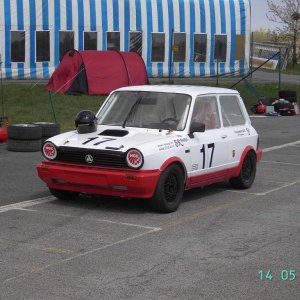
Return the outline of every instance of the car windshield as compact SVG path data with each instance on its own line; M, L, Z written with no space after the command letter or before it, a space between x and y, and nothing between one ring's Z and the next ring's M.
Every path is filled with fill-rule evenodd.
M168 129L181 131L184 130L188 114L191 101L191 96L184 94L156 92L141 91L117 91L112 94L97 115L98 119L98 124L103 125L146 128L159 129Z

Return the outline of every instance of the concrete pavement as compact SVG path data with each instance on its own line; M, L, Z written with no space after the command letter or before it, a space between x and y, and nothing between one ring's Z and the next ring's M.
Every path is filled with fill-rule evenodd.
M251 118L260 135L261 145L266 151L258 168L256 180L251 190L234 190L226 183L217 184L201 189L186 191L182 205L177 212L170 214L159 214L151 212L142 200L134 200L83 196L75 201L60 201L51 196L42 182L37 179L35 167L42 157L39 153L19 153L7 152L4 145L0 146L0 227L0 294L3 299L189 299L298 299L300 291L300 270L299 259L300 239L299 235L300 189L300 140L299 136L300 116L292 117L273 117ZM265 274L270 270L272 280L266 279ZM292 280L293 269L297 277ZM39 198L34 201L23 201Z

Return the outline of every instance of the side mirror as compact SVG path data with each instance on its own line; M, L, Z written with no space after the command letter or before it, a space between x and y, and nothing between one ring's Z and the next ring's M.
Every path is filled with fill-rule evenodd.
M196 132L205 132L205 124L197 122L193 122L190 127L190 131L189 135L192 139L194 136L193 134Z

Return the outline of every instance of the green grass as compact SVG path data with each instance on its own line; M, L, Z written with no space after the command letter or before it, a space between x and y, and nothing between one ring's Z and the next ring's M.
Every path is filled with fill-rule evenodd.
M45 89L44 85L38 85L34 86L29 84L3 84L4 115L8 116L10 123L27 123L45 121L50 122L54 122L54 118L52 110L51 103L49 96ZM105 99L105 96L67 96L58 94L53 97L53 102L57 120L62 125L62 131L66 131L74 129L74 120L77 113L84 109L90 109L96 113ZM248 110L255 104L257 104L257 98L253 95L250 92L242 82L236 88L240 93L243 98ZM255 87L258 93L262 96L267 96L272 98L276 98L278 94L278 88L275 84L269 85L265 84L260 86L256 84ZM281 89L296 90L299 99L300 91L300 86L289 86L282 85ZM220 84L221 87L230 87L232 84ZM206 83L204 84L214 86L214 83ZM0 104L0 115L2 115L2 110Z
M55 122L50 99L48 92L45 91L45 85L37 85L34 87L29 84L8 84L3 86L4 104L4 113L9 119L10 123L27 123L44 121L49 122ZM101 105L105 97L101 96L69 96L57 94L52 97L56 118L61 125L63 131L74 129L74 120L77 113L84 109L89 109L95 112L97 112ZM2 108L0 111L2 115Z
M293 68L291 63L290 63L286 66L288 67L284 70L283 71L284 74L296 75L300 75L300 63L297 64L293 67L295 68Z
M266 96L270 98L274 98L278 99L278 86L275 84L256 84L254 86L260 96ZM243 83L240 83L236 88L240 93L243 99L248 110L249 112L249 110L253 105L258 103L257 98L253 95L250 92ZM300 95L300 86L282 85L281 86L281 90L295 90L297 93L298 99Z
M288 63L287 67L285 68L287 69L282 70L282 74L295 75L300 75L300 65L299 63L294 66L294 68L293 68L291 63ZM277 70L263 69L262 67L261 71L272 73L277 73L277 75L279 71Z

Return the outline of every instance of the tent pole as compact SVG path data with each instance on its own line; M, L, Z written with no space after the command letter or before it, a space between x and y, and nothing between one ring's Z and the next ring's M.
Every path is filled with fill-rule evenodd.
M57 123L57 120L55 111L53 101L53 99L51 95L51 93L49 90L49 94L51 105L52 111L55 123Z

